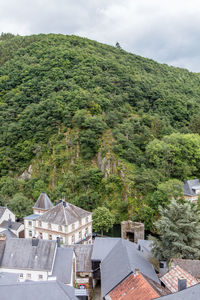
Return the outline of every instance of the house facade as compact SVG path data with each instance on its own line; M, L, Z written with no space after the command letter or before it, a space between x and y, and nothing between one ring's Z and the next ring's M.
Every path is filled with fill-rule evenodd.
M64 245L72 245L78 243L91 243L92 231L92 213L91 213L69 203L61 200L54 206L53 205L48 197L45 193L42 193L38 199L33 209L34 214L24 218L25 234L25 238L37 237L41 239L50 240L55 240L59 237Z
M16 218L13 212L12 212L6 207L0 207L0 233L6 235L7 238L20 237L24 237L24 226L22 223L14 221L16 220Z
M200 179L195 179L191 180L185 180L184 183L183 187L184 189L184 195L185 199L189 201L194 202L196 203L200 194Z

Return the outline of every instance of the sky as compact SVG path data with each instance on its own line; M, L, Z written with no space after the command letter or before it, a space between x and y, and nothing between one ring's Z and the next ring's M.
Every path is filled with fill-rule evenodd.
M16 34L25 35L44 33L53 33L72 34L89 38L107 44L114 46L118 41L123 49L132 53L153 59L159 62L188 69L194 72L200 72L200 0L138 0L0 0L0 32L8 32Z

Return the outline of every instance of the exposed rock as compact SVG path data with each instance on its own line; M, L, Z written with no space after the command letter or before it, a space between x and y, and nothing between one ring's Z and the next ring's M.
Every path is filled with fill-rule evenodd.
M27 171L26 169L19 177L19 179L24 179L22 180L30 179L32 176L32 165L30 165Z

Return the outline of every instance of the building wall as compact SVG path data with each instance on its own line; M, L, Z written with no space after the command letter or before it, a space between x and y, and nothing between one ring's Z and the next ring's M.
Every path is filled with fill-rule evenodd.
M186 198L184 199L192 202L197 202L198 198L198 195L193 196L189 196L185 195L184 197Z
M25 270L21 269L13 269L1 268L0 270L1 272L5 272L18 274L20 274L18 275L23 274L23 278L20 279L20 281L23 281L28 279L29 280L35 281L48 280L48 272L42 271ZM43 277L42 279L38 277L40 276L38 275L42 275ZM28 275L29 273L31 276L30 278Z
M25 218L24 223L24 232L25 238L28 238L37 237L36 234L35 227L36 221L34 220L26 220ZM30 232L32 232L32 236L31 237Z
M36 237L39 237L44 239L51 240L49 239L56 240L58 236L59 237L62 238L63 243L69 245L73 245L71 244L77 243L83 240L92 234L92 220L91 216L87 219L87 223L85 218L81 219L81 223L78 221L73 224L71 224L67 226L60 226L56 224L49 224L45 222L42 222L36 221L35 229L35 233ZM61 230L62 227L62 232Z

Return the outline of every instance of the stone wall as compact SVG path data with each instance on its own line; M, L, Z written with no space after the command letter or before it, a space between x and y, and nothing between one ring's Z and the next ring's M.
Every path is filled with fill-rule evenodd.
M144 224L139 222L133 222L129 220L127 221L123 221L121 224L121 237L124 239L128 239L127 234L127 233L131 233L134 234L134 242L137 243L138 239L144 239Z

